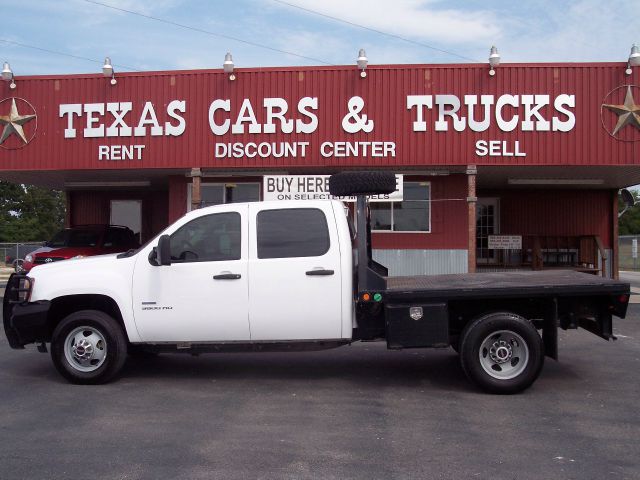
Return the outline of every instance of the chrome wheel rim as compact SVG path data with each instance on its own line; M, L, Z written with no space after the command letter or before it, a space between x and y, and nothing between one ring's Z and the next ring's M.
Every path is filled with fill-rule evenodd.
M65 340L64 347L64 352L66 360L71 367L81 372L92 372L100 368L106 359L107 355L107 343L102 333L93 327L83 326L75 329L68 334Z
M521 374L527 366L529 361L529 351L526 343L520 335L512 331L506 330L501 330L492 333L485 338L480 347L479 354L480 363L485 372L493 378L501 380L506 380L514 378Z

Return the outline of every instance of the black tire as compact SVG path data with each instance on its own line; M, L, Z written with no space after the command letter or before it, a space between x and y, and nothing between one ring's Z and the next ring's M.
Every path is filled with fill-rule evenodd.
M496 312L481 317L468 324L462 334L460 344L460 356L462 368L469 379L487 392L501 394L511 394L521 392L530 386L538 378L544 363L544 351L542 339L533 324L528 320L518 315L507 312ZM493 361L495 357L504 362ZM525 345L520 345L520 339Z
M118 374L122 368L127 357L127 341L123 329L117 321L104 312L95 310L85 310L71 313L59 323L53 332L51 344L51 355L54 365L60 374L73 384L99 384L106 383ZM70 361L65 353L67 347L70 351L72 343L65 347L66 338L76 330L80 330L79 335L85 335L89 332L93 332L89 339L94 335L101 336L107 345L101 344L99 340L92 348L96 353L99 349L104 352L104 358L97 367L91 364L83 366L77 361ZM81 371L80 368L95 369L91 371ZM82 332L82 327L87 327L86 332ZM94 362L92 358L87 362Z
M344 172L332 175L329 180L329 189L331 194L335 196L369 195L382 194L390 194L396 190L396 180L395 176L392 172L380 171L372 172Z
M450 345L453 350L457 353L459 354L460 352L460 335L454 335L450 336Z

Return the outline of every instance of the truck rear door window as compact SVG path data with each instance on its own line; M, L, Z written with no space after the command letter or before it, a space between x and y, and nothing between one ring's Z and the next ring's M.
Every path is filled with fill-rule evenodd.
M330 244L328 227L325 215L320 209L301 208L298 209L264 210L257 213L257 250L259 259L302 257L311 257L324 255L329 249Z

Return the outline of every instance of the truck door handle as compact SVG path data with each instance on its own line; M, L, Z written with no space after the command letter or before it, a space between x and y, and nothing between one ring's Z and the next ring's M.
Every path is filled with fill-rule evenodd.
M334 274L334 270L320 269L315 269L306 272L306 275L311 276L327 276L332 275Z
M215 280L236 280L241 278L241 274L227 273L221 273L223 274L214 275L213 278Z

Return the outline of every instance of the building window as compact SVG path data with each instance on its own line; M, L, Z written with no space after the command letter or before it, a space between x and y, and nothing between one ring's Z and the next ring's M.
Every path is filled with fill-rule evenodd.
M280 258L307 257L323 256L329 249L330 243L327 221L324 213L320 209L299 208L301 209L263 210L257 213L257 251L259 259Z
M430 232L430 182L409 182L405 181L403 185L404 190L402 202L370 202L371 220L371 227L373 231L416 232Z
M228 203L251 202L260 200L260 183L240 183L236 184L230 183L201 183L201 207ZM189 184L188 197L188 209L191 210L192 187L193 185Z

